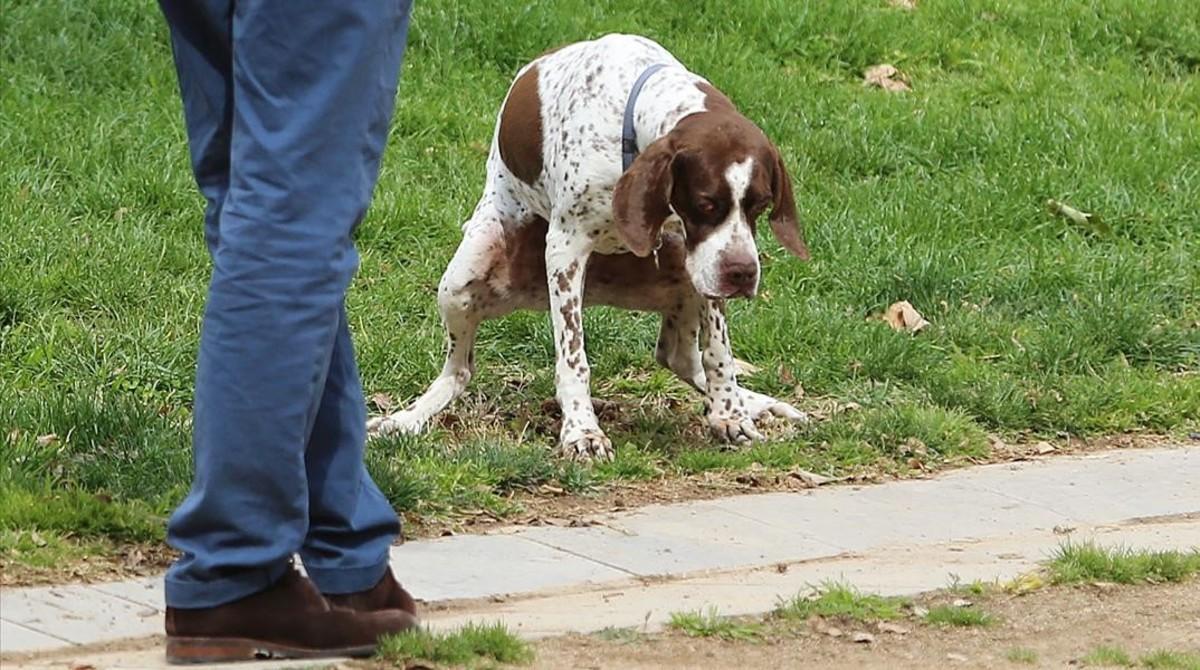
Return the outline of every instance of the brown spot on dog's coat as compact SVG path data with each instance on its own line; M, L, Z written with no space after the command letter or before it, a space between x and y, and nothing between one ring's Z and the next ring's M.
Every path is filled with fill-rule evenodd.
M534 64L518 77L512 86L501 113L498 135L498 148L503 163L516 177L528 184L534 184L541 174L543 166L543 127L541 115L541 105L538 89L538 66Z

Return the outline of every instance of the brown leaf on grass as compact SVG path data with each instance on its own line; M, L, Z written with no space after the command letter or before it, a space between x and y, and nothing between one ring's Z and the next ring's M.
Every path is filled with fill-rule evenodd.
M845 477L829 477L810 472L802 469L797 469L787 473L788 483L794 487L798 486L804 488L812 488L845 480Z
M49 446L58 442L59 438L57 434L51 433L49 434L41 435L36 440L37 446L42 447Z
M1047 199L1046 204L1049 211L1053 214L1061 216L1075 224L1086 228L1098 234L1107 235L1112 234L1112 229L1099 215L1081 211L1065 203L1052 199Z
M907 76L892 65L887 63L871 66L865 70L863 80L864 86L870 87L875 86L889 92L899 92L911 90Z
M918 0L888 0L888 5L892 7L909 11L917 9Z
M381 392L373 394L370 398L371 402L380 410L386 412L391 410L395 405L393 399L388 394Z
M916 333L931 325L908 301L899 301L891 305L881 317L887 324L895 330Z

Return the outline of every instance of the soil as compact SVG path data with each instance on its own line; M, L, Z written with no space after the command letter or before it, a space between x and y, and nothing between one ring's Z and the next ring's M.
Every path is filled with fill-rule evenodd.
M983 597L941 594L918 599L923 606L964 598L1000 620L989 627L940 627L924 624L913 617L891 622L905 632L888 632L887 627L850 621L768 622L760 641L727 641L711 638L691 638L677 632L627 636L618 641L578 635L539 642L533 669L588 668L656 669L665 668L977 668L1080 667L1083 657L1099 646L1119 647L1135 659L1159 649L1200 654L1200 579L1185 584L1148 586L1093 585L1049 588L1019 596L1001 594ZM1008 654L1016 649L1033 651L1033 661L1011 661ZM872 634L874 642L855 642L851 639L859 632ZM832 627L843 632L836 638L828 633Z

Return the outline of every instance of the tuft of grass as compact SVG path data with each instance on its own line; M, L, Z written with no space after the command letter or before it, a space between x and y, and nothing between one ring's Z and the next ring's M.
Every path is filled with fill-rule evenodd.
M1136 550L1122 547L1104 548L1090 542L1062 544L1046 564L1053 583L1064 584L1095 581L1110 582L1123 584L1180 582L1200 572L1200 549L1185 551L1166 550L1160 551Z
M748 623L725 617L720 616L715 607L704 611L672 613L669 621L668 626L685 634L690 637L716 637L727 640L736 640L747 641L759 639L761 631L761 625L756 623Z
M0 476L0 529L15 531L45 531L82 538L106 538L113 541L143 542L162 540L165 534L165 518L141 500L121 501L73 487L52 490L42 483L31 483Z
M473 667L489 663L526 664L533 660L534 652L532 647L509 631L504 625L499 623L487 624L468 623L453 632L437 633L421 628L385 638L381 641L377 657L401 667L407 667L412 661L423 661L431 663Z
M43 570L79 561L90 555L102 554L111 548L109 542L96 539L78 540L57 531L19 530L0 528L0 567L10 562L38 570Z
M902 608L908 601L903 598L864 594L849 585L833 582L826 582L809 595L798 595L779 604L774 611L774 616L779 618L801 620L814 615L825 617L843 617L865 622L869 621L897 619L903 616Z
M624 644L631 644L641 641L646 635L634 627L613 627L609 626L593 634L599 639L611 642L616 642Z
M1032 665L1037 662L1038 656L1034 650L1020 647L1015 647L1005 651L1005 658L1014 663Z
M1113 667L1132 667L1136 665L1131 657L1123 650L1117 647L1101 646L1094 649L1081 659L1086 666Z
M967 627L987 627L996 623L996 618L980 609L973 607L957 607L949 605L941 605L930 608L924 618L925 622L933 625Z
M1139 662L1143 667L1158 670L1200 670L1200 653L1192 652L1180 652L1165 650L1158 650L1140 657Z
M974 580L970 582L962 582L957 575L952 575L950 584L947 588L948 591L964 595L981 596L999 588L1001 586L995 582L985 582L979 579Z

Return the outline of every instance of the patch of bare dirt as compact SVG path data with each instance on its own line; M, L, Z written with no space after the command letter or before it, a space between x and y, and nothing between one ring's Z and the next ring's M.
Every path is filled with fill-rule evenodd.
M178 554L165 544L147 544L116 545L110 552L101 550L46 566L30 565L0 552L0 587L9 587L110 581L161 574Z
M847 622L798 622L787 625L770 623L761 642L726 641L710 638L690 638L678 633L643 636L623 636L614 642L594 636L570 636L539 642L534 669L582 668L658 669L663 668L976 668L1079 667L1082 658L1099 645L1121 647L1135 659L1154 650L1200 653L1200 579L1180 585L1116 587L1112 586L1055 587L1020 596L998 595L971 598L972 604L999 618L999 622L989 627L947 628L926 625L913 618L882 624ZM1032 651L1033 663L1010 660L1009 655L1016 649ZM942 594L922 602L941 601L953 596ZM835 626L843 633L835 637L828 633Z

